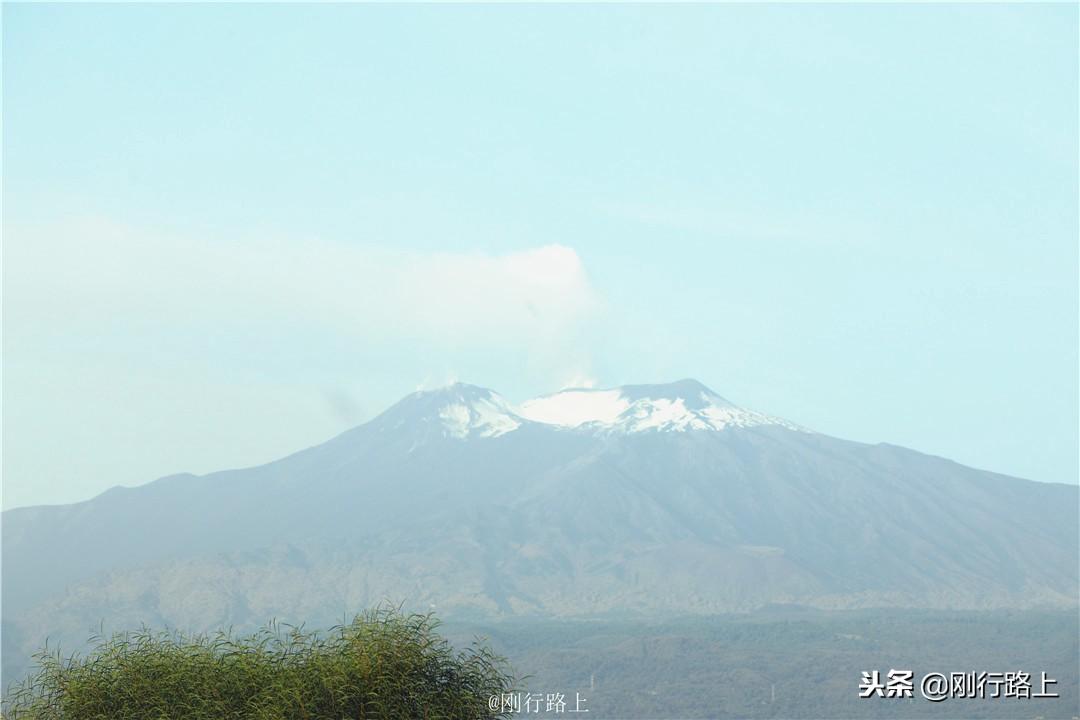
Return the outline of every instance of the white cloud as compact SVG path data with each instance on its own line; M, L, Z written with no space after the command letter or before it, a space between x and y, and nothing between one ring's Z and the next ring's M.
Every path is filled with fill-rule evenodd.
M581 334L602 305L575 250L556 244L497 255L478 253L424 253L309 239L273 238L229 240L145 231L98 220L6 228L5 277L9 337L31 340L43 332L132 333L150 327L198 332L288 333L293 330L330 332L376 344L410 342L433 351L486 347L522 351L538 358L574 357L573 366L558 367L559 374L581 372Z
M4 225L4 318L5 408L17 421L5 435L5 506L84 499L116 483L135 484L179 470L200 472L264 462L324 439L385 409L420 380L425 388L457 379L530 394L554 388L560 380L589 371L589 336L602 305L575 250L555 244L501 254L406 251L296 238L225 239L141 230L99 220L47 225Z

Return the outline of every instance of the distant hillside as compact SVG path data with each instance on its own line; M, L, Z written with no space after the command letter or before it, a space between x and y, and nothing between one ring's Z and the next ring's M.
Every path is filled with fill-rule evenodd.
M936 718L998 718L1002 720L1071 719L1080 714L1077 664L1080 656L1080 623L1074 611L1000 611L872 610L827 611L772 608L745 614L644 621L505 620L497 623L459 625L451 631L460 643L479 633L490 638L495 648L531 674L526 690L557 688L586 697L590 720L621 720L669 718L751 719ZM891 668L911 669L917 678L931 672L1031 672L1038 684L1041 671L1057 682L1048 688L1058 698L969 698L930 702L922 697L859 699L858 686L862 672L878 669L884 674Z

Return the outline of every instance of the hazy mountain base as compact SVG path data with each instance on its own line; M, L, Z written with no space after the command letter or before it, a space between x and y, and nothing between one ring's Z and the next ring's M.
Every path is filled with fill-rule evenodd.
M977 611L941 611L890 609L832 611L778 607L751 613L681 617L664 620L626 619L561 620L520 618L492 621L449 620L440 631L457 647L465 647L478 635L489 638L494 651L508 656L518 674L528 676L521 686L522 692L560 692L572 699L579 691L592 719L684 718L1072 718L1080 716L1079 620L1075 610ZM1059 682L1051 688L1061 696L1056 699L927 701L916 695L915 700L859 699L858 688L863 671L879 670L883 675L893 668L913 670L917 679L926 673L1026 671L1036 678L1044 671ZM22 654L5 656L4 685L26 671ZM5 644L19 645L10 625L4 626ZM68 641L66 652L80 647Z
M881 610L827 612L779 608L749 614L675 619L661 622L623 621L509 621L493 624L449 623L443 632L455 642L464 642L477 633L489 637L495 650L509 657L519 672L531 674L524 689L540 692L582 693L591 718L995 718L1072 718L1080 716L1078 618L1075 611L1002 611L968 612ZM917 679L928 673L1026 671L1037 679L1043 670L1059 682L1050 689L1061 696L1056 699L948 700L934 704L917 695L913 700L857 697L862 671L878 670L884 675L892 668L913 670Z
M660 615L744 611L775 602L831 608L883 606L983 609L1074 605L1078 592L1078 488L1007 478L892 446L871 446L775 427L616 436L529 426L499 437L456 440L405 404L320 446L267 465L205 476L175 476L136 488L117 488L82 504L9 510L3 514L3 604L6 620L17 620L30 638L40 627L33 615L46 612L51 633L61 610L67 621L118 619L127 605L144 613L158 605L186 605L165 619L179 625L188 611L226 595L229 604L250 605L255 617L271 614L309 618L308 597L335 614L393 597L491 615L592 615L624 610ZM315 581L321 591L283 603ZM218 616L198 614L206 624L221 624Z
M561 557L572 567L567 571L546 559L529 556L529 545L471 537L467 529L443 543L421 543L402 534L388 534L375 546L286 545L270 549L179 560L145 568L118 570L72 586L59 596L20 613L4 607L2 676L9 679L24 676L31 656L46 641L66 652L81 651L90 633L131 630L141 626L178 628L193 632L213 632L225 626L251 632L271 619L318 628L337 624L360 608L404 601L407 609L480 624L513 618L651 618L705 616L753 611L772 602L830 611L885 607L928 608L918 603L938 602L936 610L1000 610L1001 597L985 597L966 587L908 593L883 591L842 594L815 594L813 584L781 556L771 556L759 549L725 549L686 541L636 553L629 547L619 548L617 557L589 546L576 550L569 543ZM1018 607L1059 606L1063 596L1034 592L1017 592ZM514 538L514 529L492 523L491 531L496 539Z

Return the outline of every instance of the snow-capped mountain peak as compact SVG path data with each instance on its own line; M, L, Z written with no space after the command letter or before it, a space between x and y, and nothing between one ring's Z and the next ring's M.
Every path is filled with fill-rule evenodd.
M463 383L456 383L439 389L418 391L406 397L374 422L384 432L408 427L425 434L461 440L477 438L495 438L517 430L528 423L584 432L629 434L643 432L682 432L694 430L718 430L773 425L801 431L805 429L779 418L739 407L693 379L668 384L630 385L607 389L571 388L526 401L515 408L495 391Z
M495 437L515 430L521 425L522 420L503 397L492 390L464 383L455 383L439 389L418 391L408 396L388 411L381 419L384 427L395 428L419 423L436 426L443 436L460 439L475 437Z
M781 419L738 407L695 380L684 380L664 385L630 385L612 389L569 389L524 402L517 410L518 415L529 420L570 428L584 428L626 433L650 431L722 430L731 427L750 427L762 425L778 425L793 429L803 429Z

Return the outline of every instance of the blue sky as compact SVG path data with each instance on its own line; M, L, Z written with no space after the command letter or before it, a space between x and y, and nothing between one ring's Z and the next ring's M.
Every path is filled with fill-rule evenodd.
M1077 483L1078 394L1077 11L1076 5L135 5L3 5L4 277L4 506L73 501L177 471L203 472L267 461L364 421L409 391L458 379L493 387L515 402L571 384L611 385L694 377L736 402L847 439L900 444L980 467L1039 480Z

